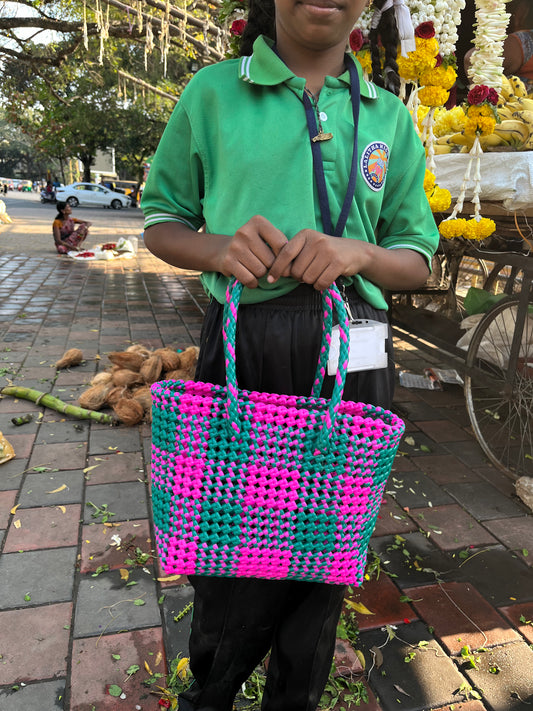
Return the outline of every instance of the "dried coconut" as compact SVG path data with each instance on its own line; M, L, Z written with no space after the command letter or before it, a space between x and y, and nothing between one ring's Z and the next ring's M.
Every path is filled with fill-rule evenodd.
M108 394L112 388L112 383L100 383L89 388L81 394L78 401L80 406L83 408L91 410L99 410L106 402Z
M126 352L132 352L141 354L145 358L146 358L153 354L150 350L141 344L133 344L126 349Z
M120 398L113 407L113 409L119 420L127 426L132 426L142 421L144 414L144 410L142 404L131 398Z
M167 372L165 375L165 379L170 380L181 380L185 381L192 380L194 376L194 372L189 369L185 369L181 368L176 370Z
M145 383L150 384L154 383L160 378L162 371L162 358L158 355L154 355L147 358L140 370L140 373Z
M145 360L145 356L138 352L110 352L108 355L109 361L123 369L128 369L132 371L138 372Z
M62 369L73 366L78 365L82 362L83 358L83 354L81 350L76 348L73 348L68 350L63 354L62 358L55 363L55 367L58 369Z
M113 373L112 378L114 385L122 387L130 387L136 384L142 383L143 379L141 374L125 368L117 370Z
M97 373L91 382L91 385L95 385L104 383L108 383L112 381L112 373L105 371Z
M181 355L171 348L167 347L165 348L157 349L153 355L158 355L161 357L163 370L165 371L169 371L177 369L181 367Z
M199 348L195 346L191 346L186 349L180 354L181 364L181 368L187 370L195 367L198 358Z
M106 398L106 402L109 406L113 407L117 403L119 399L131 397L131 393L126 387L116 386L111 389L108 394Z

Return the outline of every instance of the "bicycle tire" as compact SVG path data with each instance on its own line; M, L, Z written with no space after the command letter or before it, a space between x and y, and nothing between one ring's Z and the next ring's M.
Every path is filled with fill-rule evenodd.
M519 302L517 298L509 298L499 303L488 312L479 324L474 333L466 355L466 368L464 389L467 409L474 432L484 452L493 464L514 477L533 476L533 317L527 314L522 332L520 354L514 367L509 364L512 339L515 330Z

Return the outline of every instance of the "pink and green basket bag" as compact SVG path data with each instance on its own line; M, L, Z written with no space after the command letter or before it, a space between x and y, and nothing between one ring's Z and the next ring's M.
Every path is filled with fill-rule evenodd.
M152 440L152 505L158 551L164 573L316 581L334 584L362 584L369 540L374 528L385 486L405 425L396 415L382 408L342 400L348 360L349 324L344 304L336 285L323 293L323 334L318 367L310 398L240 390L236 383L235 338L238 305L243 285L235 281L229 284L224 314L224 340L227 386L191 381L162 381L152 385L153 407ZM341 329L339 365L331 400L319 398L328 360L334 307Z

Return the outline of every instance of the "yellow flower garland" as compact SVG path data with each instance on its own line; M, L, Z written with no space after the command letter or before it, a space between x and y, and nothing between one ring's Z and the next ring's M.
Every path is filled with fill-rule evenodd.
M496 125L496 119L493 110L485 104L480 105L472 105L468 107L466 114L467 119L465 124L464 131L465 135L475 136L477 134L481 136L486 136L492 134Z
M493 234L496 228L495 222L488 218L481 218L478 220L474 218L467 220L463 218L443 220L439 225L439 232L442 237L446 239L450 239L462 237L468 240L481 241Z
M408 53L408 57L403 57L399 51L397 59L399 70L399 75L406 81L416 81L423 72L434 70L435 60L439 50L438 41L434 38L426 39L415 37L416 50Z
M430 85L435 86L439 86L449 91L455 83L457 76L455 69L451 65L447 66L441 63L441 65L430 70L427 70L421 73L419 79L420 84L425 86Z
M420 89L418 95L421 103L427 106L434 107L438 107L443 105L447 102L449 95L449 91L439 86L433 85L428 85Z
M370 50L365 49L353 54L358 61L359 61L364 71L369 75L372 73L372 69L371 56Z
M466 220L462 218L451 220L445 220L441 221L438 228L441 236L446 239L450 239L457 238L462 236L466 228Z
M441 188L437 186L435 176L430 170L426 169L424 180L424 190L432 211L433 212L441 212L447 210L451 204L451 193L446 189Z
M428 199L432 212L442 212L448 209L451 205L451 194L449 190L435 186L434 190L428 197Z

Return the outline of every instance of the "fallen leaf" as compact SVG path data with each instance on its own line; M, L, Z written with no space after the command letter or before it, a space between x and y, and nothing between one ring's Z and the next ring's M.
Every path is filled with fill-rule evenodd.
M160 652L158 652L155 658L154 665L157 666L159 665L162 659L162 653Z
M60 492L68 488L66 484L62 484L62 485L54 490L46 492L48 494L52 494Z
M182 576L178 574L174 575L172 575L165 577L161 577L157 578L157 581L162 582L172 582L177 580L181 578Z
M61 505L56 507L57 508L64 514L66 513L66 507Z
M16 529L20 529L21 527L21 523L20 519L18 519L14 521L14 524L13 524Z
M410 694L409 694L398 685L397 684L393 684L394 688L399 692L409 697L410 697Z
M126 569L122 568L119 570L121 579L127 581L129 578L129 571Z
M366 661L363 653L361 650L355 649L354 651L360 663L363 670L366 668Z
M345 599L345 604L361 614L366 615L374 615L374 613L367 608L364 604L352 601L352 600Z
M100 466L101 465L93 465L88 467L87 466L84 470L83 468L83 473L85 474L94 469Z
M148 672L152 677L153 673L150 667L146 661L144 662L144 666L147 672Z
M373 646L370 651L373 653L374 657L374 662L375 666L379 669L382 666L383 662L383 655L381 651L382 650L375 646Z
M17 505L13 507L10 511L11 514L14 515L16 511L20 505L21 504L17 504Z
M119 523L104 522L103 525L105 527L119 527L123 524Z

